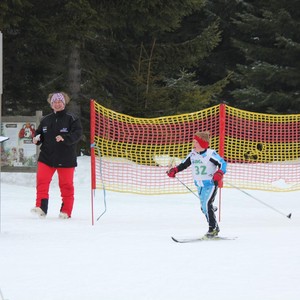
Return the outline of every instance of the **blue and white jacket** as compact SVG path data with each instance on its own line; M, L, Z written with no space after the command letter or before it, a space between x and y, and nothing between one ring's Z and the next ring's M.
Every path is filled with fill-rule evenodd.
M227 162L214 150L209 148L201 152L197 152L193 149L183 162L177 166L179 172L191 166L192 166L192 173L194 181L196 186L201 187L210 185L214 185L214 181L212 179L215 172L219 169L225 174L226 172Z

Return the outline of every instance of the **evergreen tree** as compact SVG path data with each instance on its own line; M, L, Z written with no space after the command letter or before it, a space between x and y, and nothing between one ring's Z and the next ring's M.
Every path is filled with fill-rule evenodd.
M218 22L221 33L221 41L210 54L210 55L200 62L195 70L198 81L204 84L209 85L226 78L227 85L223 87L221 91L214 96L213 103L230 102L231 98L230 91L235 87L231 79L237 64L244 62L243 54L240 49L233 46L232 39L237 36L237 31L232 23L232 19L243 7L242 1L232 0L207 0L204 9L199 12L199 17L202 21L204 27L213 22Z
M3 114L30 115L37 109L41 109L42 105L40 99L41 99L38 86L40 82L40 78L47 72L47 67L42 57L44 53L43 39L43 35L35 31L36 28L22 25L29 24L33 25L38 21L34 16L29 18L26 14L33 8L32 4L27 0L15 1L3 0L0 4L0 29L3 34L3 63L4 67L3 72ZM31 62L34 56L34 64ZM38 104L32 106L33 102ZM42 102L45 103L45 97Z
M63 90L69 93L72 97L70 108L81 115L86 131L86 137L88 141L89 119L89 99L94 98L112 109L137 116L154 116L199 110L210 105L217 95L221 93L228 81L226 72L207 83L200 75L202 71L197 68L218 45L221 39L218 20L203 20L201 12L205 0L136 0L130 1L110 0L54 0L50 1L36 0L11 1L4 0L0 3L4 9L0 13L0 23L4 36L4 57L5 69L3 102L5 106L3 114L30 114L37 109L46 113L51 110L45 100L49 92Z
M300 3L298 0L284 1L275 0L269 1L260 1L256 0L245 4L243 12L237 15L234 22L239 33L238 39L235 40L235 45L244 52L245 60L245 64L238 65L235 77L235 82L240 86L231 92L238 107L249 110L271 113L299 113L300 101L300 64L299 60L300 54Z
M165 17L162 12L158 15L147 11L153 20L148 19L142 34L133 29L129 30L130 36L126 36L125 40L133 43L129 46L124 46L130 51L128 56L133 58L128 70L130 75L127 87L127 93L121 92L118 98L122 98L123 110L127 113L140 116L156 116L162 114L171 114L198 110L207 106L216 91L215 87L202 86L197 80L193 71L201 61L210 54L220 41L220 33L217 22L213 22L205 27L201 25L201 20L197 15L203 6L202 1L171 1L172 5L162 1L157 1L158 11L165 12ZM182 80L186 83L183 89ZM223 86L227 83L224 79ZM191 91L186 89L191 86ZM149 23L154 25L149 27ZM133 24L136 25L136 19Z

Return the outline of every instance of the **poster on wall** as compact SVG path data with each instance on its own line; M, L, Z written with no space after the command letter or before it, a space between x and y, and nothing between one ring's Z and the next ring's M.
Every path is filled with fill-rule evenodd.
M36 122L1 122L1 135L8 137L10 138L1 144L1 163L3 167L7 166L10 167L36 167L37 159L37 152L36 145L31 141L34 136L36 128Z

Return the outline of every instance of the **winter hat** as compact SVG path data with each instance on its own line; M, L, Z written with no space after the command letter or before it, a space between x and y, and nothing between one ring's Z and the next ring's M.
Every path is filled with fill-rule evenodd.
M210 135L208 131L204 132L198 132L194 135L193 139L197 141L202 148L207 149L209 146L209 139Z
M48 103L52 104L55 101L62 101L64 104L65 105L69 103L70 99L70 97L64 92L58 92L54 93L51 93L49 94L47 99Z

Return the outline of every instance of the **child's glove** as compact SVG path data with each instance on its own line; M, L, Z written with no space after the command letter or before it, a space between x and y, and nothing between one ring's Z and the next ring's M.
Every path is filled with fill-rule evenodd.
M223 186L223 177L224 173L223 171L219 169L219 170L216 171L213 176L213 180L216 186L217 184L219 188L222 188Z
M167 175L172 178L174 178L176 174L177 172L178 174L178 168L177 167L173 167L175 168L171 168L168 172L167 170Z

